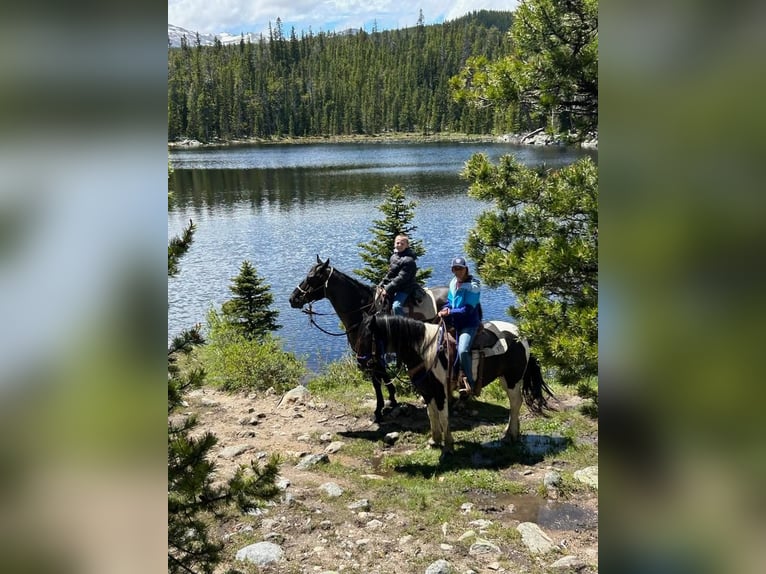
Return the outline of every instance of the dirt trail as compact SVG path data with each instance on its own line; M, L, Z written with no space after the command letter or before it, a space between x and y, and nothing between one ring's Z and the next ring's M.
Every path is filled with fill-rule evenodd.
M343 441L343 446L328 455L332 461L369 476L368 481L379 480L381 458L393 452L410 452L426 446L427 422L424 405L414 401L404 404L390 423L379 426L366 417L356 417L340 405L309 396L302 401L286 404L277 394L257 395L228 394L208 387L189 394L187 412L196 412L199 417L198 432L209 431L219 438L215 459L217 480L230 476L238 466L279 452L283 459L279 474L285 487L284 496L253 516L239 516L222 523L219 533L226 542L226 553L231 559L216 571L222 573L233 567L238 572L260 572L255 566L232 560L238 549L263 539L280 545L284 551L283 560L263 571L274 573L319 573L342 572L390 574L423 573L438 557L449 561L457 572L548 572L552 563L565 556L572 556L573 566L562 571L597 572L598 528L598 495L590 489L561 501L538 496L546 473L577 470L557 463L517 464L498 470L506 478L525 485L527 494L500 496L478 491L466 493L472 507L465 509L466 523L443 525L441 533L417 526L417 517L404 512L381 513L374 504L375 493L365 493L359 482L330 477L316 469L300 470L295 464L306 455L324 453L332 441ZM531 555L522 544L515 530L520 522L537 522L559 549L543 557ZM416 433L417 444L398 444L390 448L377 439L389 431ZM378 440L372 458L354 457L350 445L356 440ZM336 484L346 493L337 499L326 495L319 488L328 481ZM501 552L483 551L473 543L485 538L500 548ZM499 524L510 533L502 540L492 540ZM348 506L364 498L372 505L353 509ZM467 532L473 530L476 536L459 539ZM477 516L494 524L476 523ZM414 529L419 536L406 535ZM597 440L597 435L583 440ZM560 408L571 408L562 402Z

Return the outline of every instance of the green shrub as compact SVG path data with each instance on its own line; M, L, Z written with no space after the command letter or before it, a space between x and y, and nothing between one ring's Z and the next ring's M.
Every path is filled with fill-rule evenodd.
M265 390L272 386L277 392L284 392L296 386L301 378L306 372L306 365L292 354L282 350L280 340L268 334L260 340L249 340L224 320L212 309L208 314L208 343L202 351L201 355L203 363L212 383L226 390Z
M356 365L356 361L351 357L347 355L332 363L328 363L322 373L310 381L307 386L311 392L321 394L324 392L335 390L342 390L359 387L371 388L370 382Z

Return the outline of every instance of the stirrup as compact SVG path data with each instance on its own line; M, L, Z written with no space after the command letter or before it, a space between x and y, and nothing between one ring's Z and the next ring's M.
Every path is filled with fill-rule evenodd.
M462 397L469 397L474 395L474 391L468 382L468 378L462 375L459 380L458 394Z

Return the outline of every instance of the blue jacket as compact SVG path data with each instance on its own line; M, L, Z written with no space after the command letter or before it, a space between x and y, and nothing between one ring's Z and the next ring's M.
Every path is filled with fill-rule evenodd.
M467 280L459 285L456 277L453 277L449 286L448 299L447 304L442 308L450 308L450 313L447 317L448 323L451 318L452 324L458 332L466 328L476 327L481 323L478 306L480 301L480 281L471 275L468 275Z

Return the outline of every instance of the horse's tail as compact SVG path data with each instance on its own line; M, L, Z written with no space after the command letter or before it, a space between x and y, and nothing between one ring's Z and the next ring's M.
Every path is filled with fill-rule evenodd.
M541 369L538 360L534 354L530 354L526 370L523 379L522 392L523 398L529 409L536 414L544 414L544 410L556 410L548 404L545 394L551 397L555 396L543 379Z

